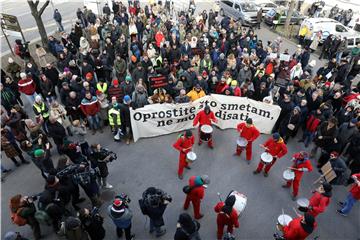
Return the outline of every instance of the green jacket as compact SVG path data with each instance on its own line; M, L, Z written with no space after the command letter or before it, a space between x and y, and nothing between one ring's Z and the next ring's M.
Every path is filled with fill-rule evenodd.
M351 52L351 56L354 57L360 55L360 48L356 47L354 48L353 48Z

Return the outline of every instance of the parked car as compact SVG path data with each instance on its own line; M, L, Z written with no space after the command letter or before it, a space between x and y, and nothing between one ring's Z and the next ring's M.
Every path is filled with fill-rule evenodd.
M307 31L310 31L305 35L312 36L314 35L321 30L323 34L322 35L322 39L320 40L321 44L330 34L337 36L346 37L348 40L348 47L354 47L359 41L360 40L356 40L360 38L360 33L350 28L345 26L341 23L333 19L327 18L307 18L301 24L299 33L303 28L307 28Z
M254 1L253 1L258 7L262 9L263 16L267 15L266 14L269 10L278 8L278 4L277 6L273 1L269 0L256 0Z
M251 26L255 25L257 22L257 16L258 8L253 2L237 0L221 0L219 1L220 11L220 15L225 16L225 15L233 18L238 21L240 21L242 25L246 25Z
M273 9L269 10L266 14L264 18L265 23L269 24L270 25L281 25L285 24L288 12L288 9L287 9L280 7L281 8ZM298 11L294 11L290 20L290 24L300 24L305 17L301 15Z

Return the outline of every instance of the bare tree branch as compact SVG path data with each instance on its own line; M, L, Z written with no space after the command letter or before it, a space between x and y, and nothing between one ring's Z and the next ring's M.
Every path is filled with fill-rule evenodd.
M41 16L48 5L49 5L50 1L51 0L47 0L44 4L39 11L39 16Z
M36 2L34 4L37 9L39 2L39 1L40 0L36 0Z

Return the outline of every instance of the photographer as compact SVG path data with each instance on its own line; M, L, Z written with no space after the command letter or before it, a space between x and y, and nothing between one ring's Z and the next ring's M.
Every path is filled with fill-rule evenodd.
M26 60L32 60L31 62L35 62L33 60L28 49L28 43L30 42L25 42L24 45L20 39L16 39L15 41L14 50L15 54L18 55L21 59Z
M129 208L128 204L130 203L130 199L129 198L126 194L123 193L115 197L115 199L112 204L108 206L108 212L109 216L112 220L116 227L116 230L118 238L122 238L123 232L125 232L125 238L126 240L130 240L134 239L135 235L131 234L132 218L133 215L131 210Z
M35 196L31 197L18 194L11 198L10 201L11 218L14 224L21 226L27 224L32 228L34 239L36 240L40 239L41 235L39 223L38 222L35 218L36 206L35 208L34 201L38 198Z
M100 144L94 144L91 146L92 154L90 155L90 159L93 165L92 168L98 167L100 174L99 181L99 183L103 188L110 189L114 187L108 183L107 182L107 177L109 173L107 165L107 163L116 160L116 154L106 149L102 148Z
M150 187L144 191L142 195L142 199L139 200L139 203L142 213L150 218L150 233L156 232L156 237L160 237L166 233L166 230L164 226L164 222L163 215L168 203L172 201L171 195L166 194L163 190L152 187Z
M86 208L82 208L79 212L78 216L81 222L84 229L89 235L91 240L101 240L105 238L105 230L103 226L103 221L104 221L103 217L99 214L99 209L97 208L93 208L90 212L90 210Z

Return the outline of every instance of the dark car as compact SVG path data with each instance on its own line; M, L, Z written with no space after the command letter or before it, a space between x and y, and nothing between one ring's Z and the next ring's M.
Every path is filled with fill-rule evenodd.
M288 10L286 9L279 8L277 9L272 9L267 12L264 18L265 23L269 24L270 25L284 25L287 17ZM301 23L304 18L298 11L294 11L291 18L290 23L291 24L297 25Z

